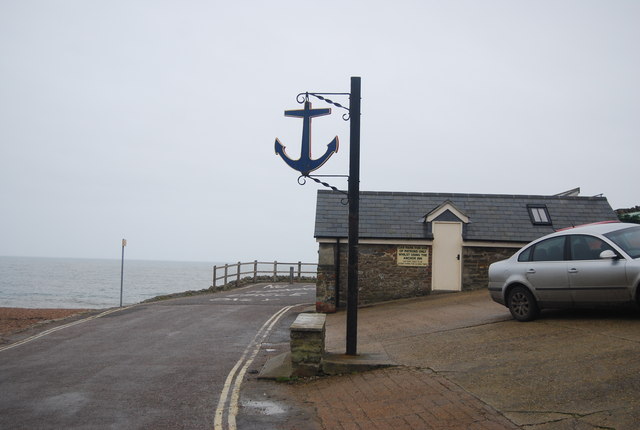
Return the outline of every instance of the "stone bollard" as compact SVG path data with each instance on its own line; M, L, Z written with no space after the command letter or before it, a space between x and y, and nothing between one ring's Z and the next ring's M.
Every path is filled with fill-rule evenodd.
M290 342L292 369L292 376L305 377L318 375L320 372L320 368L325 349L325 334L326 314L316 313L300 313L290 328Z

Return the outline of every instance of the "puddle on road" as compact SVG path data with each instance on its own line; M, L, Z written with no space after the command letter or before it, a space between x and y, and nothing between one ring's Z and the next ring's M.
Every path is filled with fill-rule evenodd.
M275 402L266 400L261 401L243 401L242 404L243 407L253 409L261 414L270 416L275 415L282 414L286 412L285 408L284 408Z
M273 343L265 342L261 344L261 346L262 350L268 353L277 352L278 350L282 350L283 348L287 348L289 347L289 343Z

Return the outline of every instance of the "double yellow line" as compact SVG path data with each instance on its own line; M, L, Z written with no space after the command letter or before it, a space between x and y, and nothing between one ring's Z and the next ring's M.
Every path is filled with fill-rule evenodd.
M236 418L238 411L238 407L240 388L245 374L248 368L252 363L260 349L263 342L269 334L273 327L280 319L284 314L297 305L293 305L282 308L270 317L263 325L243 353L241 357L229 373L224 384L215 414L214 430L224 430L224 418L225 406L228 401L228 411L227 416L228 430L236 430Z

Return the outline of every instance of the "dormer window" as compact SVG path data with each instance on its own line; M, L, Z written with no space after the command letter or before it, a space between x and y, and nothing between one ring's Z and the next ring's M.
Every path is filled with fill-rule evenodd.
M551 225L551 219L548 212L546 205L527 205L527 207L531 221L533 225Z

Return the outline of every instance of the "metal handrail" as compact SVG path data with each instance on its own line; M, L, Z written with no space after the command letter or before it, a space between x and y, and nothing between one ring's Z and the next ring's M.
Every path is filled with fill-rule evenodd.
M248 274L253 276L253 281L257 282L258 274L267 274L272 275L273 282L277 281L278 275L284 276L289 275L293 283L294 272L298 274L294 277L299 281L303 275L313 275L314 278L317 274L317 263L304 263L299 261L294 263L273 261L274 262L260 262L256 260L252 262L239 262L235 264L226 264L222 266L213 265L212 287L216 288L217 281L223 279L224 281L222 286L226 285L234 278L237 286L242 278L246 278ZM260 265L264 266L269 265L273 266L273 269L265 270L258 270ZM247 265L252 266L252 270L242 272L242 267ZM314 266L314 270L302 270L303 266ZM224 274L217 277L217 271L222 269L224 270ZM289 266L287 270L280 270L278 266ZM235 269L234 273L229 273L229 269ZM297 270L294 271L294 266L297 266Z

